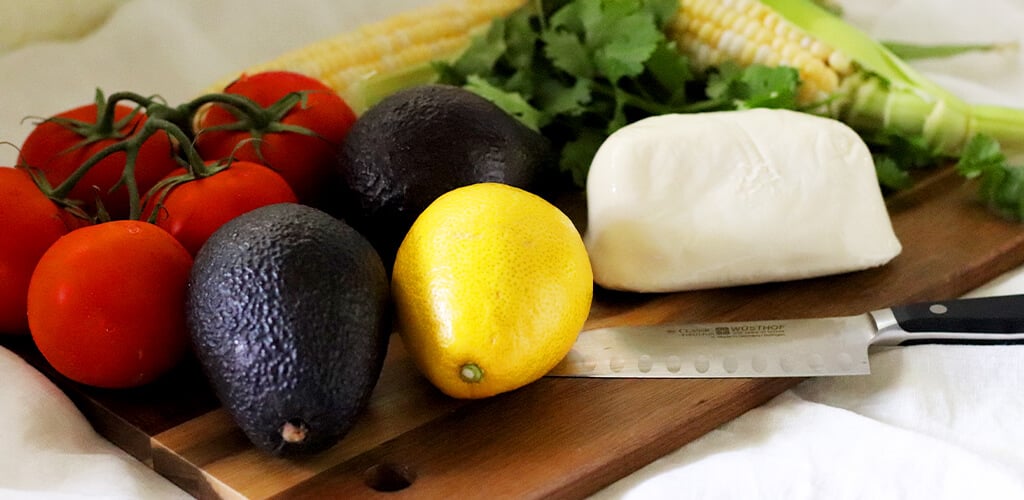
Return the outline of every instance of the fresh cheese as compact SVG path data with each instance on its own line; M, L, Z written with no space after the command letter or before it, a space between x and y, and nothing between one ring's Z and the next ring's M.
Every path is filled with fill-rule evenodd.
M633 123L612 134L595 155L587 181L588 225L585 238L596 282L604 288L642 292L679 291L799 279L861 270L886 264L901 252L901 245L893 231L868 148L857 133L839 121L787 110L753 110L656 116Z

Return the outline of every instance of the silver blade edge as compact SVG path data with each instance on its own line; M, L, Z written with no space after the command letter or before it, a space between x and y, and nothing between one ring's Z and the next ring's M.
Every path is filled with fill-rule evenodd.
M845 317L720 323L606 327L581 332L569 354L547 375L567 377L652 378L712 378L801 377L849 375L864 375L870 373L868 349L876 330L875 323L869 314Z

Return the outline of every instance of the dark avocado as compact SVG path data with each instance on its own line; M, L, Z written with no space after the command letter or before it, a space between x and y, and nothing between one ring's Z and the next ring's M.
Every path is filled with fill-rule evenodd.
M342 148L337 164L341 182L340 213L336 214L365 234L389 266L403 238L417 216L437 197L455 188L481 182L499 182L530 190L538 183L545 167L553 158L552 146L542 135L526 126L491 102L463 88L448 85L428 84L405 89L389 96L365 112L353 125Z
M257 448L282 456L312 454L334 445L347 433L366 404L380 374L390 332L389 283L381 259L366 239L345 223L321 211L297 204L277 204L258 209L233 219L214 233L196 256L190 279L186 305L188 324L196 354L220 401Z

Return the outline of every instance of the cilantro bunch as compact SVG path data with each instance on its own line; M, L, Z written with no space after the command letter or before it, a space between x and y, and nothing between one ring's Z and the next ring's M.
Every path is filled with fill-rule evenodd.
M454 63L436 63L440 82L463 86L487 98L551 140L560 153L559 166L564 179L579 187L584 186L592 158L607 136L627 124L651 115L768 107L795 109L799 78L795 68L756 66L742 68L728 63L700 76L664 33L678 10L678 0L535 0L508 17L495 20L485 35L478 37Z

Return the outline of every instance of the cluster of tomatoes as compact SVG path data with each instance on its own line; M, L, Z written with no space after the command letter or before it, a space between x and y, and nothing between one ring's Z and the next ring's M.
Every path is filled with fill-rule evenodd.
M213 231L236 216L264 205L294 201L317 206L330 183L337 151L356 117L351 109L337 94L316 79L289 72L266 72L240 77L221 93L205 95L176 107L129 92L97 96L96 101L37 123L22 145L16 167L0 169L0 334L29 334L54 369L76 382L107 388L133 387L150 382L172 368L188 350L188 336L184 318L184 296L193 258Z

